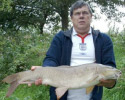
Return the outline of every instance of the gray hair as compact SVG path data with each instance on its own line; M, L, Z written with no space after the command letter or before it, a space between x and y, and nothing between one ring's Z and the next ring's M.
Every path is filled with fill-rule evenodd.
M73 11L84 6L87 6L89 10L89 11L92 15L92 11L89 5L89 4L82 0L79 0L75 2L71 7L70 12L70 16L74 15L73 14Z

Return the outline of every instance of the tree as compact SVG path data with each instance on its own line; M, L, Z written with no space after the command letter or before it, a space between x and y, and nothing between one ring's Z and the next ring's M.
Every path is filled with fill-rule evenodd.
M17 29L17 30L21 27L29 27L27 26L31 25L35 27L39 27L41 35L43 32L43 27L46 22L47 16L55 14L51 11L51 9L50 4L45 0L39 0L41 1L35 0L24 0L18 1L20 0L14 0L11 4L12 9L11 12L6 11L2 11L1 14L0 19L1 23L1 27L4 29L11 28ZM8 16L9 15L11 16Z
M0 27L6 30L9 28L15 29L17 30L21 28L19 27L27 27L30 25L34 26L32 27L38 27L40 30L41 35L43 32L43 28L45 23L53 22L53 23L60 21L60 17L61 18L62 28L62 30L67 30L68 28L68 26L69 18L68 18L70 6L71 6L73 2L78 1L76 0L12 0L14 1L8 0L2 0L2 5L0 9ZM114 18L114 20L121 21L118 19L125 16L125 14L117 10L117 6L123 6L125 5L125 1L121 0L83 0L89 3L94 13L95 11L96 13L95 9L97 6L100 7L101 11L101 13L106 14L108 19ZM59 16L55 16L57 12ZM93 15L96 16L96 15L97 14ZM59 23L55 24L57 25Z
M94 9L94 8L99 7L101 11L101 13L106 15L108 19L114 19L116 21L120 21L121 16L122 17L125 17L125 13L122 13L122 12L118 10L118 7L122 6L123 8L125 5L125 1L121 0L89 0L88 2L91 6L92 7L94 12L96 12ZM96 6L94 5L97 4Z
M1 0L0 3L0 11L3 10L10 11L11 7L10 5L12 1L10 0Z
M51 0L51 2L50 2L54 8L54 11L58 13L60 15L61 19L62 26L62 30L67 30L68 28L68 22L69 22L68 18L69 12L68 14L69 10L69 9L71 5L74 1L77 1L75 0Z

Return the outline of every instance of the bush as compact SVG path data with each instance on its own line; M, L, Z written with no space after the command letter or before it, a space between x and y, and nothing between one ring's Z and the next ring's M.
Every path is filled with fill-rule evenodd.
M47 50L50 44L51 38L54 35L45 34L47 35L41 35L33 33L32 33L19 32L14 35L2 34L0 37L1 42L0 43L0 81L6 76L12 73L14 73L29 69L33 65L42 65L42 61L45 56Z

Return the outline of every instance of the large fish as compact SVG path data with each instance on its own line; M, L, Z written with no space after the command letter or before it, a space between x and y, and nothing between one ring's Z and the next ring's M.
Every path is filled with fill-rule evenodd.
M92 91L94 86L98 84L100 79L118 79L121 74L121 71L115 68L105 65L93 63L89 64L86 64L78 66L67 66L49 67L39 67L34 70L35 71L28 70L30 71L25 71L14 74L8 76L2 80L3 82L10 83L10 87L6 96L9 97L17 87L18 85L23 84L34 83L35 81L36 80L40 78L41 80L42 78L42 84L46 84L52 86L57 87L56 90L56 94L58 99L61 98L68 89L84 88L88 88L86 89L86 93L88 93Z

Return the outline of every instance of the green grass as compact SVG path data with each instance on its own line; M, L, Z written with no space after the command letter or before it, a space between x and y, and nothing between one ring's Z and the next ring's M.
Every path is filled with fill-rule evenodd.
M125 45L123 39L119 36L115 36L117 35L113 36L112 35L112 40L113 40L115 56L117 65L117 68L121 70L122 71L122 75L119 79L116 86L112 89L108 89L104 88L104 92L103 99L101 100L125 100L125 68ZM6 93L9 86L8 84L4 84L0 83L0 100L49 100L49 87L47 86L42 86L44 85L39 86L31 85L33 86L29 87L26 85L20 85L16 90L9 98L5 98ZM26 58L29 60L25 62L28 62L30 66L31 65L35 64L36 66L37 64L39 65L41 64L43 59L45 55L46 54L42 54L45 53L49 45L50 41L45 42L41 42L37 41L36 42L32 48L27 50L26 52L28 53L28 52L32 53L32 54L33 55L28 54L24 55L24 58ZM46 36L42 37L40 37L41 38L46 40ZM39 40L39 37L34 37ZM37 53L37 55L33 54L34 53ZM35 59L34 58L34 57L39 57ZM24 59L21 61L25 61L25 59L21 58ZM29 42L28 45L30 45ZM19 56L22 57L22 56L23 55ZM21 60L20 58L19 60ZM40 47L41 46L43 47ZM42 48L44 49L41 49Z
M113 42L114 46L114 49L116 61L117 68L121 70L122 71L122 75L118 80L116 86L112 89L108 89L104 88L104 92L103 99L101 100L125 100L125 46L124 42L125 42L122 38L121 36L116 36L116 35L112 37Z
M7 85L3 87L0 91L0 100L42 100L40 99L45 100L49 100L49 87L47 86L43 86L41 85L42 86L37 86L33 85L30 87L29 87L26 85L20 85L15 91L9 98L6 98L5 95L9 86L10 85Z

